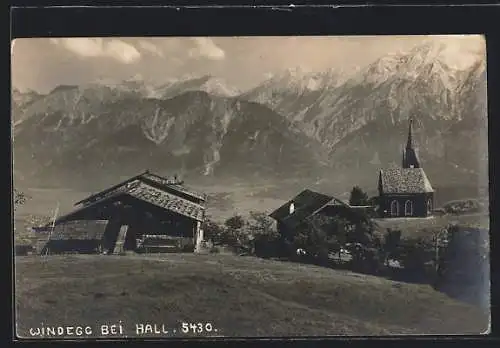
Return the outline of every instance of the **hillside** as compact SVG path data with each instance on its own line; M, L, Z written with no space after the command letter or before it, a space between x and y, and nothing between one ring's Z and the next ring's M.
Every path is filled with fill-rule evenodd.
M93 176L100 179L106 176L115 180L117 176L132 175L147 168L160 173L171 171L194 173L199 175L240 176L244 177L261 176L275 177L289 173L306 176L321 166L321 148L298 131L285 119L268 108L259 104L211 95L202 91L186 92L170 99L144 98L132 93L123 95L108 89L77 89L56 90L44 99L50 112L27 114L25 118L14 130L14 161L16 171L24 176L26 181L30 177L42 182L49 182L57 172L57 180L69 179L73 182ZM108 99L101 92L110 93ZM55 100L65 101L58 103L51 103Z
M16 296L18 335L26 336L29 327L60 325L90 325L95 333L98 324L122 322L125 334L133 336L136 323L162 323L171 330L176 327L179 336L181 322L209 322L218 330L210 335L223 336L388 335L393 334L479 334L487 329L488 317L475 308L452 300L426 286L401 283L364 275L306 265L226 255L169 254L150 256L52 256L43 260L38 257L18 257L16 261Z

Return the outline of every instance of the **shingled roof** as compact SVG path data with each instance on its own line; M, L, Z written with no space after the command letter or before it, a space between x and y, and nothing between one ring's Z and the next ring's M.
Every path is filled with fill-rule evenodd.
M303 221L319 210L328 205L341 205L348 206L348 205L332 196L327 195L312 191L313 190L306 189L271 213L269 216L278 221L291 225L295 225ZM294 205L294 211L290 215L290 206L292 202Z
M99 204L122 195L127 195L132 197L159 207L187 217L197 221L203 221L205 216L205 207L182 197L176 195L162 190L158 188L143 182L139 177L120 186L117 186L98 195L92 201L88 201L80 207L67 214L61 216L56 220L56 224L68 221L81 219L89 211L96 208ZM51 223L44 226L48 228Z
M189 189L181 183L177 181L169 179L164 178L158 175L148 172L142 174L139 178L146 182L150 181L151 182L160 185L159 188L170 191L170 192L180 194L186 198L190 200L195 199L195 201L200 202L205 201L206 199L205 195L197 192L189 188Z
M193 219L199 221L203 221L205 212L205 207L199 204L194 203L188 200L169 193L144 183L139 181L137 185L132 185L125 193L133 197L168 210L172 211L176 213Z
M423 169L421 168L406 168L395 167L382 170L380 170L379 177L381 187L380 187L383 194L394 193L429 193L434 191Z
M75 203L75 205L83 204L86 205L109 196L110 194L114 194L121 191L126 191L128 186L136 183L140 181L150 185L180 196L195 203L200 203L206 200L205 195L192 191L194 190L189 189L176 179L170 179L162 177L156 174L146 171L104 190Z

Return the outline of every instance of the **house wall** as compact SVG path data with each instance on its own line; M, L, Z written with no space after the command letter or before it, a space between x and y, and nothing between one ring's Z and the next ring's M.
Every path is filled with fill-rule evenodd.
M277 229L278 233L282 236L283 239L289 239L293 238L295 232L288 227L288 226L283 223L279 221L277 223Z
M41 250L41 254L53 254L76 253L98 253L101 249L101 240L91 239L60 239L56 240L49 240Z
M129 225L129 231L127 232L126 249L133 250L137 247L136 240L145 235L156 235L166 237L171 241L175 240L179 244L181 248L190 244L194 244L197 236L200 224L196 221L186 217L155 206L132 199L129 199L123 202L130 207L126 212L121 214L124 218L123 223ZM159 244L163 241L159 238ZM170 243L166 241L164 243Z
M126 236L135 242L139 238L143 238L144 236L157 236L158 239L154 241L149 237L147 244L162 245L178 245L180 249L193 245L194 246L199 229L199 223L196 221L182 217L166 217L156 216L148 218L146 217L144 221L139 220L137 224L132 226L132 232L134 236ZM127 246L129 250L133 246L131 241ZM138 246L135 244L134 249ZM162 248L156 248L159 250Z
M433 201L433 193L426 193L422 194L384 194L379 197L380 211L380 215L387 218L394 217L426 217L432 214L434 202ZM411 202L413 209L411 216L405 213L405 205L407 201ZM400 211L394 216L391 212L391 207L395 206L393 202L397 202ZM428 207L428 200L432 201L431 202L430 210ZM427 212L429 209L432 213Z
M64 241L51 242L52 249L59 252L68 251L77 251L79 247L84 253L88 250L93 250L96 243L102 251L113 252L121 227L128 226L123 246L124 250L137 250L137 239L144 235L159 235L171 237L170 239L176 239L181 248L189 244L194 245L201 225L196 221L186 217L152 205L141 202L137 200L122 196L115 201L94 207L81 215L82 223L104 218L107 222L103 232L98 238L88 237L82 238L87 229L73 235L63 236ZM81 239L94 240L93 242L76 242ZM63 221L57 228L69 223Z

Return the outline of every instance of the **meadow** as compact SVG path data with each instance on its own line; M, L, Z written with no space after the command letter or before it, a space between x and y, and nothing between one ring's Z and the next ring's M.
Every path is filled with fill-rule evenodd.
M401 283L377 277L358 274L345 270L336 270L310 265L223 254L163 254L147 256L139 255L119 256L99 255L33 256L16 257L16 321L18 336L29 337L29 328L44 326L92 326L95 333L97 325L121 322L124 328L123 335L134 336L136 323L158 323L169 327L173 336L273 336L447 334L480 334L488 329L488 315L477 308L454 300L426 285ZM185 334L180 331L182 323L210 323L218 332ZM173 334L173 328L177 328L177 334Z
M488 329L488 314L478 307L455 300L425 284L410 284L373 276L303 264L221 253L220 254L96 255L15 256L16 292L15 296L17 332L21 337L30 337L29 329L42 326L92 326L96 335L98 325L122 321L125 335L135 336L135 324L144 323L166 324L173 336L289 336L362 335L441 334L480 334ZM208 216L219 223L236 214L245 216L252 210L269 213L299 191L294 185L285 186L281 192L276 185L263 183L251 185L237 184L193 187L208 195L207 210ZM74 203L92 193L65 189L42 189L24 188L29 199L15 211L15 236L18 243L36 239L29 228L50 221L57 206L59 215L71 211ZM406 236L422 233L433 233L450 223L487 225L488 219L485 214L447 215L424 219L380 219L376 222L380 230L401 229ZM182 323L209 323L218 332L182 333Z

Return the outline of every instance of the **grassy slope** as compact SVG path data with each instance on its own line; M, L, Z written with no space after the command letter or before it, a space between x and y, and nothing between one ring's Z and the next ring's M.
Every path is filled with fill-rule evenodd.
M135 323L146 322L163 323L171 327L178 325L180 321L210 321L223 336L341 335L418 334L480 333L487 328L487 317L475 308L456 302L424 285L415 285L393 282L379 278L312 266L226 255L169 254L148 256L51 256L44 261L38 257L17 257L16 262L16 295L18 334L25 336L29 327L39 326L42 321L46 325L91 325L122 320L129 335L134 335Z
M377 229L384 234L389 228L395 230L401 230L403 234L403 237L413 237L422 236L431 237L436 233L449 226L450 224L465 227L485 229L489 229L489 215L483 213L471 214L458 215L446 214L442 216L435 216L427 218L397 218L375 219Z

